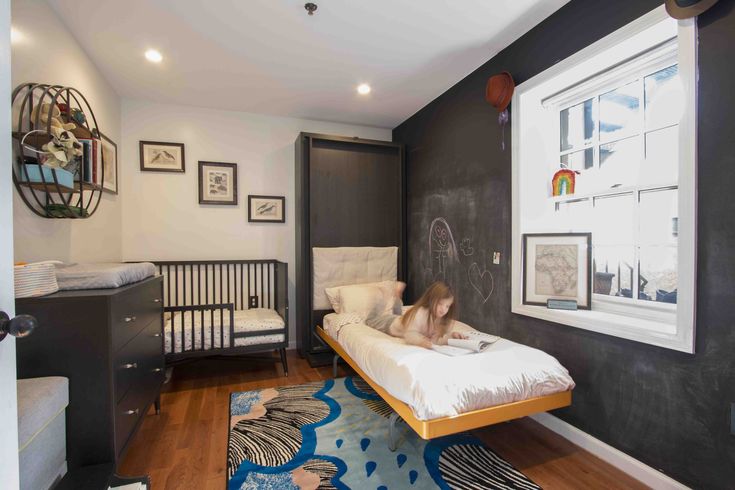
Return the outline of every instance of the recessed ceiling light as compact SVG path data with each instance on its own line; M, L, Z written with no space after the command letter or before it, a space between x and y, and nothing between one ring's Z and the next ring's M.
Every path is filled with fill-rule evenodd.
M162 60L162 56L160 52L154 49L148 49L145 53L145 55L146 59L152 62L157 63L161 62Z
M370 93L371 92L371 88L368 84L364 83L360 84L357 88L358 93L362 95L366 95Z

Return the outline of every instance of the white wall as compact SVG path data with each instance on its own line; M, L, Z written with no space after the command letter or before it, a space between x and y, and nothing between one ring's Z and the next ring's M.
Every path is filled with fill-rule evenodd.
M17 35L12 44L12 87L24 82L55 83L74 87L82 92L89 101L94 111L101 130L120 146L120 99L112 87L103 77L68 30L44 0L13 0L12 5L12 25ZM70 261L88 261L121 260L121 226L122 196L105 194L96 213L88 219L78 220L57 220L38 217L23 203L15 190L14 199L15 259L29 261L53 258ZM121 175L119 186L124 190L125 184Z
M294 141L301 131L390 140L391 130L341 124L154 103L145 101L122 99L122 176L124 193L122 246L124 260L201 259L248 259L271 258L289 263L289 302L294 306L295 238L294 215ZM200 161L238 163L238 206L198 205L198 165ZM185 143L185 174L141 172L139 168L139 144L141 140ZM247 223L247 194L278 195L286 197L286 224ZM291 308L291 341L295 340L294 308Z

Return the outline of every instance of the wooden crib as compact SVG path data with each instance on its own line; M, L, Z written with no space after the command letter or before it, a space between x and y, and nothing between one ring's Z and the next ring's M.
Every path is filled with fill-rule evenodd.
M194 358L208 356L234 356L272 350L279 352L285 376L288 372L285 350L288 344L288 264L275 260L208 260L204 261L153 261L163 279L164 320L163 332L166 363L171 364Z

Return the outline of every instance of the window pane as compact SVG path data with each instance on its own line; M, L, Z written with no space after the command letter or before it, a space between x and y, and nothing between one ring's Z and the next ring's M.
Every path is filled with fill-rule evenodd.
M679 126L678 125L654 131L646 134L646 155L644 164L641 167L641 184L665 184L676 183L678 179L679 147Z
M587 100L560 112L560 151L565 151L573 149L582 148L585 143L589 143L593 137L595 124L593 120L593 102L591 98Z
M645 246L640 248L640 299L670 303L676 303L678 286L677 275L677 248L672 246Z
M593 268L594 272L593 293L615 296L632 297L631 288L633 278L633 269L634 257L632 245L624 246L599 246L595 245L593 248Z
M593 244L598 245L628 245L634 243L634 201L632 193L612 196L594 198L593 223Z
M677 244L678 228L678 189L673 189L663 190L640 192L640 242L644 245L653 245L657 246Z
M600 139L603 141L609 141L619 139L639 132L639 108L640 104L639 95L639 82L633 82L614 90L600 96Z
M645 77L645 113L646 127L652 129L678 123L682 114L684 96L678 73L678 65L674 65Z
M581 200L577 200L557 203L556 211L557 225L559 229L571 232L588 232L591 230L592 214L592 203L590 199L585 199Z
M561 156L561 163L565 164L570 169L579 171L592 168L594 164L593 158L594 152L593 148L590 148L583 150Z
M634 137L606 144L600 146L600 172L596 183L598 189L608 189L620 185L624 186L637 184L639 179L640 165L643 156L640 136Z

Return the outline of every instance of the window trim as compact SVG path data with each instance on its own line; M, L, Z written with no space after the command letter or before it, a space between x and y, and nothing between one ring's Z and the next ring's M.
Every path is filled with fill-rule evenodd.
M677 31L679 75L684 89L685 107L679 126L679 160L678 205L679 209L678 272L679 285L675 318L663 319L666 315L655 319L617 314L609 310L571 311L553 310L542 307L522 304L522 275L521 234L537 230L521 228L521 181L523 163L521 118L524 111L523 101L533 97L536 108L541 101L547 103L562 92L570 95L567 88L540 98L537 89L572 69L633 38L644 31L669 18L663 5L589 46L516 87L512 102L513 111L512 126L512 312L541 319L688 353L695 353L696 277L696 201L697 111L696 88L697 60L697 31L695 18L679 21ZM586 77L579 85L581 94L584 85L590 77ZM621 66L625 61L612 66Z

